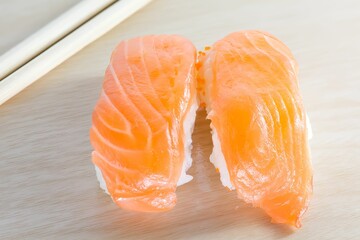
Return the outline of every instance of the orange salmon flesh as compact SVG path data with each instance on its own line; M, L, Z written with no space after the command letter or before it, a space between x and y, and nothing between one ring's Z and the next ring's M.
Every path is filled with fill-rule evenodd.
M135 38L121 42L112 53L110 63L106 71L101 94L93 112L90 137L93 148L92 161L100 171L107 190L115 203L124 209L147 212L158 212L172 209L176 203L176 189L186 165L186 149L189 144L185 133L189 127L185 123L187 116L191 115L190 108L200 100L200 106L205 106L221 152L213 156L222 156L216 161L223 161L232 188L236 190L238 197L244 201L262 209L270 216L273 222L286 224L297 227L301 227L301 217L307 209L312 192L312 174L306 117L298 81L298 66L290 50L279 40L270 34L259 31L243 31L233 33L218 41L212 46L198 52L190 41L177 35L154 35ZM223 175L222 169L215 165L217 171Z
M182 169L184 158L184 144L185 140L183 124L191 105L196 99L195 63L196 59L196 50L191 42L181 37L172 35L162 35L160 36L145 36L121 42L114 51L105 75L102 92L93 113L93 123L90 133L91 142L95 150L92 155L93 162L100 170L105 181L107 189L114 202L124 209L148 212L164 211L173 208L176 203L176 196L175 191Z

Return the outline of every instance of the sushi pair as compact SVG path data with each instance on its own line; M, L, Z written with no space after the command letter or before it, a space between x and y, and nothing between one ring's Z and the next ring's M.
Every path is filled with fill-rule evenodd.
M312 172L309 152L307 123L297 78L297 64L289 49L275 37L261 31L241 31L229 35L215 43L210 50L198 56L196 49L190 41L182 37L173 35L157 35L141 37L121 42L114 51L105 75L102 91L93 113L93 123L90 133L91 142L94 148L92 159L96 167L101 187L110 194L114 202L124 209L147 212L167 211L176 205L176 187L189 181L193 178L185 173L192 165L191 155L191 135L193 131L199 95L201 100L205 102L208 116L211 120L212 136L214 147L210 160L219 171L223 185L232 190L236 190L240 199L264 210L275 222L300 227L300 218L306 210L312 190Z

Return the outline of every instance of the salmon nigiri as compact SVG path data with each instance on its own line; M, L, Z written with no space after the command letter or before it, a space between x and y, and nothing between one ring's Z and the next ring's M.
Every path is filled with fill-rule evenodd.
M114 202L123 208L136 211L153 212L169 210L176 204L176 187L191 180L192 176L186 175L186 170L191 166L191 135L194 124L197 106L195 72L196 50L191 42L179 36L171 35L158 35L141 37L121 42L114 51L105 75L102 91L93 113L93 123L90 133L91 142L94 148L92 159L96 167L98 178L102 187L110 194Z
M201 57L199 65L199 83L205 82L205 100L207 105L208 117L211 121L214 147L211 160L219 170L223 184L231 189L236 189L238 196L246 202L261 208L277 223L284 223L298 227L301 227L300 218L308 207L309 198L312 193L312 169L310 159L306 116L297 78L298 70L297 64L290 50L279 40L267 33L256 31L244 31L233 33L215 43L211 50Z

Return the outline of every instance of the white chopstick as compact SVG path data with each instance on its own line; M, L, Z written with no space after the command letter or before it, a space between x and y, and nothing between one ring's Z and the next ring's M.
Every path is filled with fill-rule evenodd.
M64 61L89 44L104 34L146 5L152 1L150 0L122 0L115 3L103 11L55 44L10 75L1 81L0 82L0 105L18 93Z
M0 80L4 78L43 51L88 20L111 4L115 2L115 0L84 0L79 3L63 14L32 35L1 56L0 57Z

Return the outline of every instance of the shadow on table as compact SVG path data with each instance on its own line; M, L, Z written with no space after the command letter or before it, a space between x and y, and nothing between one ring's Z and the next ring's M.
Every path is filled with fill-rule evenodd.
M184 186L178 188L177 192L178 200L177 206L171 211L163 213L148 214L124 211L114 206L112 210L96 216L99 225L90 230L96 235L116 238L121 236L121 239L170 239L198 237L202 235L207 235L216 238L220 238L226 234L226 238L251 237L259 231L264 231L264 237L269 236L276 238L281 238L293 233L293 230L285 226L277 224L271 224L269 218L259 209L255 209L237 199L236 193L228 191L221 184L218 175L213 166L208 160L211 152L212 146L209 124L209 120L205 120L205 115L204 111L200 111L197 117L197 121L194 134L192 155L194 160L193 166L189 172L195 179Z

